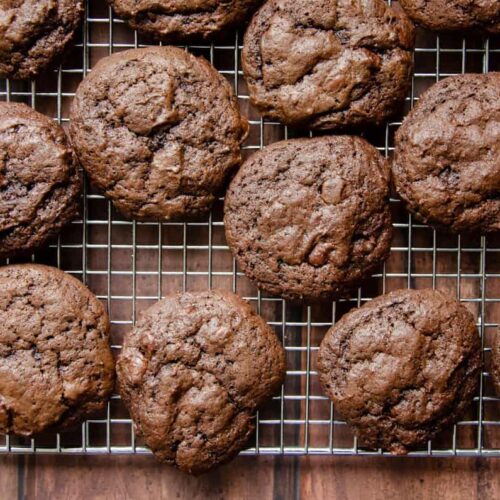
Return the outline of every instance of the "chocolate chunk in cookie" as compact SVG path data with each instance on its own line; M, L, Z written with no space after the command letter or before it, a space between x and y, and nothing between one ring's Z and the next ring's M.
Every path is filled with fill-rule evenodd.
M318 368L321 385L334 404L336 409L352 427L362 446L387 450L395 454L405 454L413 447L424 444L444 428L460 419L473 399L480 375L481 355L480 340L472 314L455 299L442 292L429 289L425 290L401 290L379 297L342 317L327 333L319 349Z
M389 255L392 232L389 204L389 167L378 151L363 139L349 136L334 136L309 139L299 139L275 143L256 153L245 162L231 183L226 196L224 221L227 241L240 267L263 291L289 299L311 301L345 296L377 267Z
M383 0L269 0L255 15L246 33L242 61L251 100L264 116L282 121L286 125L307 127L315 129L334 129L382 122L399 109L411 82L414 26L400 9L388 6Z
M0 259L31 253L44 245L68 223L77 216L81 189L81 178L75 156L61 127L52 120L23 104L0 102Z
M500 73L466 74L447 78L435 84L422 95L415 107L406 118L396 134L393 176L397 191L411 212L427 224L457 232L462 231L488 233L500 230Z
M255 427L255 411L279 389L285 377L285 353L275 334L248 304L232 293L216 291L172 295L157 303L143 313L136 326L125 338L123 350L117 365L120 392L138 431L158 459L189 473L200 474L228 461L244 448Z
M109 322L104 308L94 295L78 280L55 268L32 264L0 267L0 433L31 436L49 429L63 430L76 424L105 407L114 385L114 362L108 342Z
M229 82L206 61L175 47L150 47L117 53L101 60L79 87L71 109L70 135L77 153L93 184L112 200L117 209L131 219L165 221L174 219L200 217L209 211L227 176L241 161L240 145L246 136L248 128L247 120L240 115L237 101Z

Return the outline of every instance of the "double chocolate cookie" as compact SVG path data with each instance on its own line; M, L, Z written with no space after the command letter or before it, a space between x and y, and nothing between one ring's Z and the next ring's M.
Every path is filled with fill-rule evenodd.
M249 13L255 9L264 0L125 0L107 0L118 16L122 17L133 28L138 30L141 34L165 41L171 41L195 38L209 38L225 29L243 21Z
M429 290L401 290L379 297L342 317L338 323L328 331L319 349L318 366L321 385L328 396L333 400L335 407L352 427L362 446L387 450L395 454L403 454L432 438L445 427L457 421L473 400L480 373L481 355L480 340L472 314L456 300L441 292Z
M362 138L349 136L334 136L309 139L299 139L275 143L256 153L245 162L231 183L226 196L224 221L227 241L241 269L264 291L287 299L312 301L320 299L338 298L347 294L374 270L389 255L392 232L389 204L389 167L378 151Z
M19 79L26 79L34 77L58 58L73 38L82 18L84 10L84 0L1 0L0 5L0 77Z
M158 459L193 474L203 473L229 460L245 447L255 427L255 411L277 391L283 382L285 374L285 353L275 334L248 304L232 293L216 291L172 295L154 305L143 313L136 326L125 338L123 350L117 365L120 393L131 414L137 430Z
M72 105L70 133L74 147L93 184L112 200L117 209L131 219L164 221L173 219L198 217L208 212L227 176L241 162L240 145L248 132L248 122L240 115L237 100L229 83L207 61L174 47L151 47L117 53L101 60L79 87Z
M422 95L415 107L406 118L396 134L393 176L397 191L411 212L424 222L439 227L447 228L455 232L468 231L486 233L500 231L500 73L466 74L447 78L435 84Z
M400 0L400 4L411 18L416 22L429 29L437 31L449 31L474 29L483 30L492 34L500 33L500 2L495 0Z
M81 282L57 269L39 265L16 265L0 268L0 433L31 436L48 429L63 430L70 427L105 407L114 385L114 362L108 342L109 322L103 306Z
M77 216L81 187L81 178L75 156L61 127L52 120L23 104L0 102L0 259L29 253L41 247L65 225Z
M390 7L382 0L269 0L255 15L247 31L242 56L242 62L251 100L265 117L277 119L290 126L304 126L315 129L330 129L382 122L399 109L411 82L414 31L412 23L398 7Z

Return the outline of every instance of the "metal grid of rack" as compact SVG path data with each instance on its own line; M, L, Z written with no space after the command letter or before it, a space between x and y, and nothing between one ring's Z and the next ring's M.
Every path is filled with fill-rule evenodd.
M221 199L207 221L192 223L142 223L124 220L86 181L82 203L82 219L74 222L49 248L32 256L33 261L58 266L86 283L107 306L112 325L113 350L118 353L124 332L131 328L139 312L169 292L216 287L235 291L251 302L282 339L287 353L288 368L286 381L280 393L259 413L255 438L243 454L384 454L361 449L347 426L320 390L315 364L319 344L326 330L345 312L380 294L394 289L432 287L451 290L475 314L482 342L485 365L474 404L464 419L428 445L410 454L416 456L442 456L465 455L500 456L500 399L495 396L488 372L491 340L500 323L500 238L457 236L442 234L414 221L397 199L392 199L395 232L390 259L351 298L324 306L293 306L279 299L262 295L238 269L224 240ZM105 2L87 0L86 14L80 37L64 65L33 82L0 81L0 100L23 101L66 126L70 102L78 84L98 59L116 51L148 44L112 15ZM105 415L84 423L73 433L43 435L32 440L0 435L0 453L148 453L147 449L135 435L132 423L118 396L113 395ZM418 35L413 83L406 105L408 111L423 90L439 79L456 73L500 70L500 40L473 35L463 38L459 35L438 36L420 31ZM231 33L224 39L211 44L193 45L185 48L208 59L233 83L243 111L250 118L251 133L244 147L245 155L277 140L295 136L295 132L276 123L262 120L250 105L240 66L241 33ZM387 156L391 155L394 133L401 121L392 122L367 133L366 137Z

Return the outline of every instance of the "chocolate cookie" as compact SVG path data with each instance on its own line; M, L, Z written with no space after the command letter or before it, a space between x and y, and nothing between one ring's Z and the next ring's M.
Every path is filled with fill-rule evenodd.
M496 334L493 341L491 357L491 374L494 385L498 394L500 394L500 328L497 328Z
M82 19L84 10L83 0L1 0L0 5L0 77L19 79L28 79L36 76L41 71L58 59L74 36Z
M182 40L201 37L208 38L221 31L243 21L248 14L264 1L262 0L128 0L108 0L109 4L113 7L117 15L126 20L130 26L146 36L151 36L159 40L168 41Z
M479 30L483 30L492 34L500 33L500 2L495 0L400 0L400 4L411 18L422 26L435 31L447 31L473 29Z
M76 159L61 127L52 120L23 104L0 102L0 259L29 253L42 246L65 225L77 216L78 212L81 184L81 180Z
M340 413L352 427L362 446L387 450L395 454L406 454L408 450L431 439L446 426L457 421L472 401L479 378L481 361L479 337L472 314L456 300L439 291L427 290L399 290L377 298L344 316L327 333L321 344L318 359L318 368L321 385Z
M226 195L224 220L227 241L240 267L262 290L288 299L312 301L344 296L368 276L389 255L392 232L389 204L389 169L385 160L375 148L359 137L333 136L309 139L298 139L275 143L256 153L245 162L233 180Z
M166 220L197 217L208 212L228 173L241 162L240 145L248 132L248 123L240 114L236 98L229 83L205 60L174 47L151 47L117 53L101 60L79 87L72 105L70 133L76 151L93 184L112 200L118 210L128 217L140 220Z
M172 295L154 305L144 312L134 329L126 336L117 369L120 392L138 431L158 459L189 473L200 474L228 461L244 448L255 427L255 411L279 389L285 377L285 353L275 334L248 304L232 293L219 291Z
M114 385L114 362L108 342L109 322L104 308L92 293L78 280L55 268L32 264L0 267L0 433L31 436L47 429L63 430L77 423L105 407Z
M305 126L315 129L330 129L382 122L399 109L411 82L414 35L413 25L398 7L390 7L382 0L269 0L255 15L247 31L242 56L242 62L251 100L265 117L279 120L290 126Z
M411 212L424 222L439 227L444 227L456 232L475 231L486 233L500 230L500 73L466 74L447 78L435 84L421 96L416 106L405 119L396 134L393 176L397 191Z

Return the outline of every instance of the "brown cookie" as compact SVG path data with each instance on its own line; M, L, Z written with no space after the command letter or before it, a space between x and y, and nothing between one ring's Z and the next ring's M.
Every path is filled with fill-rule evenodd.
M0 433L31 436L47 429L65 430L104 408L114 385L114 362L108 342L109 324L107 314L99 301L81 282L57 269L45 266L31 264L0 267Z
M242 56L242 64L252 102L265 117L281 120L284 124L326 130L382 122L399 109L411 82L414 35L413 25L398 7L390 7L382 0L269 0L255 15L247 31Z
M167 42L197 38L209 38L218 33L243 21L264 0L126 0L107 0L118 16L124 19L132 28L136 29L142 34Z
M500 393L500 327L497 328L495 336L493 341L491 357L491 370L490 370L493 382L496 390L499 395Z
M41 71L58 59L72 39L82 20L84 9L84 0L1 0L0 5L0 77L19 79L27 79L35 77Z
M478 30L483 30L492 34L500 33L500 0L401 0L399 2L409 16L416 22L426 28L436 31L448 31L473 29Z
M240 115L237 100L229 83L207 61L174 47L150 47L117 53L101 60L78 88L71 110L70 134L77 153L93 184L112 200L117 209L131 219L164 221L173 219L198 217L208 212L231 170L238 166L241 160L240 145L248 132L248 122Z
M375 148L359 137L345 136L333 136L309 139L298 139L275 143L256 153L245 162L230 185L226 196L224 221L227 241L241 269L264 291L287 299L311 301L345 296L377 267L389 255L392 232L389 204L389 169L386 161Z
M48 240L59 232L61 228L77 216L81 189L81 178L75 156L61 127L52 120L23 104L0 102L0 259L22 254L27 254L46 244Z
M447 426L459 420L473 399L480 374L481 354L480 340L472 314L456 300L442 292L429 289L419 290L399 290L377 298L344 316L327 333L321 344L318 359L318 368L321 385L339 412L352 427L362 446L372 449L381 448L395 454L406 454L411 448L423 444Z
M405 119L396 135L393 174L396 189L410 211L425 223L449 229L455 232L472 231L487 233L500 230L500 73L466 74L447 78L435 84L420 97L418 103Z
M285 353L275 334L248 304L232 293L219 291L174 294L155 304L143 313L134 329L126 336L117 369L120 392L138 431L158 459L189 473L200 474L228 461L245 447L255 427L255 411L279 389L285 377Z

